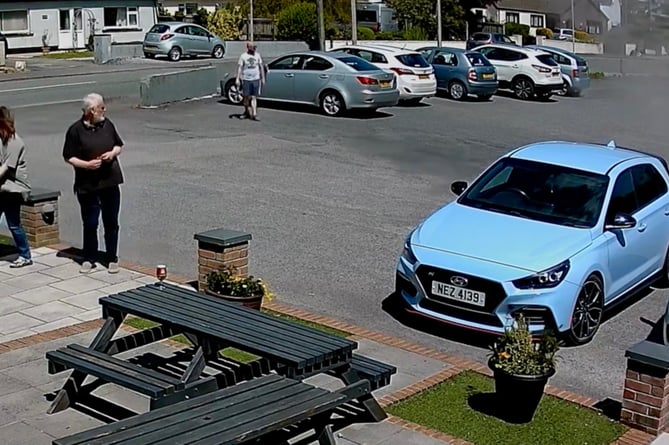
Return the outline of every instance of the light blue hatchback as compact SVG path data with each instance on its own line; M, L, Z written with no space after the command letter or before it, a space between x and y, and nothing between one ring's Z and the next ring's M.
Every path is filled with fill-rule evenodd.
M397 264L396 289L409 312L478 331L500 334L522 313L535 334L549 330L559 332L568 344L584 344L592 339L600 326L604 309L659 280L667 286L669 279L669 174L666 162L660 157L630 149L619 148L612 142L607 145L561 142L542 142L521 147L498 159L470 185L462 181L453 182L451 188L458 198L430 215L409 234Z

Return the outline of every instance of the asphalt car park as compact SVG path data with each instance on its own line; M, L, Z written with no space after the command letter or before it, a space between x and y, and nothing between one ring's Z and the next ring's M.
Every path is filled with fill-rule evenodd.
M547 101L520 101L502 92L488 101L456 101L443 97L428 98L421 105L384 108L375 114L331 119L308 106L264 105L259 110L260 122L227 118L240 109L217 98L147 110L133 109L131 101L116 100L109 103L108 112L128 146L121 159L127 181L123 189L121 257L142 264L166 263L171 272L194 276L196 269L193 233L218 226L252 233L250 272L269 282L279 301L411 340L444 351L484 362L487 356L486 340L469 332L394 316L387 300L394 288L395 264L407 232L429 213L454 198L449 185L456 180L472 180L481 170L512 148L536 141L562 140L606 143L613 139L618 145L634 147L669 157L666 136L667 101L662 92L663 79L606 79L594 81L583 98L554 97ZM621 399L625 363L624 350L650 335L664 310L668 294L663 290L652 290L610 314L593 341L585 346L563 349L553 383L601 399ZM41 185L63 190L60 209L62 241L79 246L81 236L76 202L71 193L71 171L63 165L53 141L62 141L63 132L79 113L77 104L40 107L40 114L28 109L17 110L17 120L29 150L31 172ZM454 236L468 237L467 230Z

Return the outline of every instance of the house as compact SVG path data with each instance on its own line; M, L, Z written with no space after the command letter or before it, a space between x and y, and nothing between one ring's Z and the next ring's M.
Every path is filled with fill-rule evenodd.
M489 7L484 14L487 20L502 24L511 23L516 23L526 25L530 27L530 34L535 35L536 29L546 27L546 17L547 5L555 0L501 0L495 4Z
M7 37L9 50L12 52L38 49L47 46L52 49L77 49L85 47L92 35L101 33L110 34L114 43L125 43L142 41L145 34L157 21L156 1L152 0L24 0L20 1L0 1L0 31Z
M614 23L604 12L601 7L601 4L612 3L603 1L589 0L573 0L574 6L574 28L594 35L606 33L612 28ZM559 28L572 28L572 15L571 6L572 0L551 0L548 2L547 15L548 27L552 29Z
M219 6L220 8L223 0L201 0L188 2L184 0L158 0L158 7L170 14L173 15L180 12L186 16L192 16L200 9L204 9L213 14Z

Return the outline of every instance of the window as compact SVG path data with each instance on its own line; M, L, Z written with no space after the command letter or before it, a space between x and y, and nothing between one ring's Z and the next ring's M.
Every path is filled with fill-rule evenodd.
M441 65L454 66L458 65L457 57L453 53L442 51L437 53L434 59L434 64Z
M505 13L506 23L520 23L520 17L519 13L511 12L507 12Z
M319 57L310 57L306 59L302 70L322 71L327 70L334 66L328 61Z
M190 26L190 34L195 36L204 37L206 38L209 37L209 33L204 29L199 27L194 26Z
M401 63L406 66L413 67L418 67L425 68L430 66L428 62L424 58L424 57L417 53L408 53L410 54L405 54L394 56Z
M137 27L139 24L139 15L137 7L110 7L108 8L104 8L104 27Z
M374 52L363 50L353 49L348 52L353 55L357 56L369 62L374 63L388 63L386 57L382 54Z
M358 57L340 57L339 60L343 62L352 68L357 71L375 71L379 69L379 68L363 59Z
M59 23L60 21L59 29L62 31L69 31L71 28L70 15L70 11L68 10L60 10L59 13Z
M287 56L276 61L271 63L268 67L272 70L286 70L299 69L300 56L294 55L296 56Z
M5 11L0 13L0 31L5 33L20 32L29 32L28 19L28 11Z
M356 13L356 17L357 21L362 22L367 22L378 23L378 20L376 11L372 10L357 10Z
M637 195L638 203L638 207L641 208L654 201L658 198L667 193L667 184L656 168L649 164L632 167L632 174Z
M466 53L466 56L472 66L491 66L491 64L487 59L486 57L480 54L475 52L470 52L472 53Z
M600 34L601 32L601 23L596 21L592 21L588 20L586 24L586 32L590 34Z
M536 56L537 59L544 64L550 66L558 66L557 62L555 61L551 55L547 54L542 54Z
M530 17L530 26L532 27L543 28L544 26L544 17L545 16L532 14Z
M638 209L637 202L632 179L631 169L627 169L618 176L612 193L607 214L607 220L610 221L614 218L616 214L621 213L632 215Z

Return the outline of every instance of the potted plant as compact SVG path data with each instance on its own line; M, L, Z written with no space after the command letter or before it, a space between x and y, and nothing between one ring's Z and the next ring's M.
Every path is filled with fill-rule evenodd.
M227 266L217 271L211 272L206 276L206 284L205 293L214 296L255 309L260 310L263 299L271 299L273 296L265 282L258 278L252 276L246 277L242 277L237 275L234 268Z
M488 365L494 374L496 396L499 403L505 406L505 420L514 423L526 423L531 421L543 395L544 387L548 381L555 373L556 354L559 348L557 339L550 331L539 338L533 339L525 319L522 315L516 319L514 324L506 329L504 334L490 348L492 352L489 359Z

